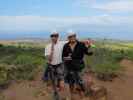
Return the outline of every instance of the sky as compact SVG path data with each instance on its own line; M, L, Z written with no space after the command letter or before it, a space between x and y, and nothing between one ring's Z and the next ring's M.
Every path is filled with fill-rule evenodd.
M129 39L133 40L133 0L0 0L0 37L6 36L9 35L24 36L28 33L28 36L33 35L37 36L38 35L43 35L44 36L51 32L55 30L60 32L62 33L66 33L70 30L82 34L82 36L98 37L111 38L125 39Z

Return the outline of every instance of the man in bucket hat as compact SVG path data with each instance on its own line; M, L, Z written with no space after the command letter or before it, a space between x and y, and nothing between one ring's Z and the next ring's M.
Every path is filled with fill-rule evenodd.
M76 33L74 32L69 32L68 35L68 43L65 44L63 50L62 57L65 65L66 73L65 78L65 82L69 84L70 86L71 91L74 92L75 90L75 86L80 87L81 92L82 94L85 90L83 82L81 77L81 73L85 66L84 61L83 59L85 54L88 55L92 55L92 52L88 52L88 48L87 45L86 45L83 43L79 41L78 40L76 36Z

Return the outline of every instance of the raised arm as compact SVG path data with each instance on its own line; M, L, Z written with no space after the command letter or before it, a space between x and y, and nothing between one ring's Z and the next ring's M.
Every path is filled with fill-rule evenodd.
M45 51L44 55L48 63L52 62L51 61L50 57L51 58L50 56L50 51L51 53L50 49L50 45L47 45L45 49Z

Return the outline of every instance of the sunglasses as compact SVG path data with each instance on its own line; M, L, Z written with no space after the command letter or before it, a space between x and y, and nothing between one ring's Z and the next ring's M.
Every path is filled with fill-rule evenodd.
M68 36L68 38L72 38L77 36L75 35L71 35L73 36Z
M58 37L60 35L51 35L50 37L52 38L53 37Z

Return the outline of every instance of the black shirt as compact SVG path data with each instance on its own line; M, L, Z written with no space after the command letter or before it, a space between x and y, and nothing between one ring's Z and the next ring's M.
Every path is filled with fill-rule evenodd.
M71 53L72 60L82 60L84 56L84 54L89 54L88 51L88 49L85 45L85 44L78 41L77 42L77 43L73 51L72 52L70 45L69 47L69 42L64 45L62 57L65 58L63 57L68 57Z
M70 46L69 47L69 42L65 44L63 49L62 58L67 57L70 55L71 55L72 60L68 61L64 61L66 66L68 66L66 67L73 70L73 67L75 71L75 67L76 68L80 67L78 66L84 63L83 60L85 54L89 55L90 53L89 54L88 49L85 45L85 44L78 41L77 40L77 44L76 44L74 49L73 52Z

